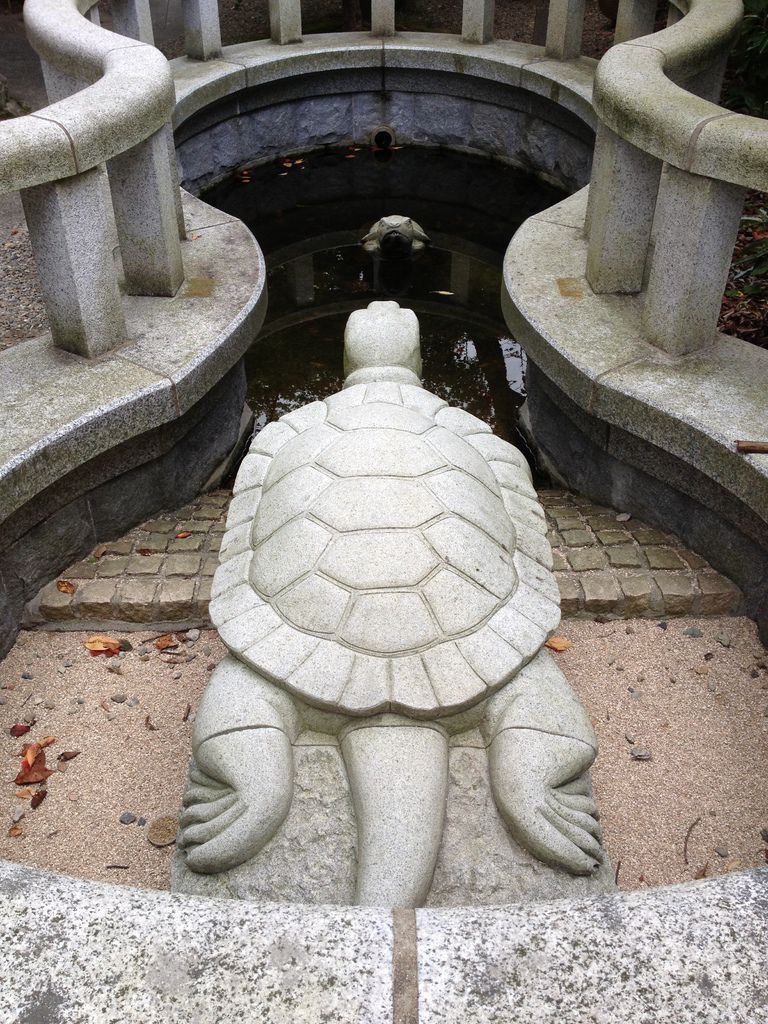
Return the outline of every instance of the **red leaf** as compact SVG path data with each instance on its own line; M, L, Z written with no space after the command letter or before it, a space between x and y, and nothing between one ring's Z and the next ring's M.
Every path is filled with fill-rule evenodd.
M31 800L31 804L30 805L32 809L36 809L43 802L47 795L47 790L41 789L35 793Z
M54 773L50 769L46 768L46 759L44 751L40 751L31 766L24 765L14 780L16 785L25 785L42 782Z
M11 727L10 731L10 735L16 738L20 737L24 735L31 729L31 725L23 724L18 724Z
M175 537L177 539L185 539L191 536L191 531L183 531L176 534Z
M69 761L73 759L79 755L80 751L62 751L58 756L59 761Z

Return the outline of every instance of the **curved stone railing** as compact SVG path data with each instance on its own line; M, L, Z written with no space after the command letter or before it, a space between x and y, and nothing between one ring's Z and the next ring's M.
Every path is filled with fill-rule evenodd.
M82 16L94 6L92 0L27 0L24 16L31 41L40 56L50 105L37 113L0 124L0 150L4 157L0 174L0 192L20 190L53 338L59 347L86 356L97 356L128 339L113 253L114 221L122 264L125 291L129 294L171 296L178 290L184 277L180 244L183 220L169 124L174 104L173 81L166 61L151 44L151 26L145 0L117 0L114 21L123 34L110 33Z
M596 74L593 101L599 124L586 223L589 245L586 276L595 293L645 293L643 324L648 340L674 356L705 347L714 341L721 302L747 188L768 189L768 122L717 107L728 50L742 18L741 0L691 0L683 17L665 30L650 36L656 4L647 0L621 0L618 43L602 59Z

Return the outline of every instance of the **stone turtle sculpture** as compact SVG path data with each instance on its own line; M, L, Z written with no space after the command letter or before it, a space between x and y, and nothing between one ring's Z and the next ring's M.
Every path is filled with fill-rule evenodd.
M395 302L376 302L349 317L345 338L345 389L280 418L256 436L238 474L209 612L231 654L214 671L195 720L191 769L178 841L190 870L206 873L222 872L251 858L273 837L290 810L294 776L292 746L302 728L338 736L352 794L358 831L357 903L413 907L423 902L430 884L444 827L450 736L479 727L487 743L492 790L500 814L513 838L544 862L574 874L590 874L602 861L601 836L587 771L596 756L596 740L587 716L543 645L560 621L559 600L543 516L522 453L493 435L486 424L421 388L418 320Z
M429 244L430 239L421 226L410 217L399 215L391 215L380 218L371 228L361 242L366 252L384 259L405 259L422 251Z

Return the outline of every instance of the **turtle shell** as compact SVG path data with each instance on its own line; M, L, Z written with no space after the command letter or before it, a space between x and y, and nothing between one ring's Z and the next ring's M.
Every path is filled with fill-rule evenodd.
M559 600L544 523L525 461L517 450L492 435L485 424L415 385L361 384L283 417L258 435L239 472L214 586L211 615L229 649L261 674L316 706L356 715L392 710L419 717L437 716L471 706L507 681L540 647L559 621Z

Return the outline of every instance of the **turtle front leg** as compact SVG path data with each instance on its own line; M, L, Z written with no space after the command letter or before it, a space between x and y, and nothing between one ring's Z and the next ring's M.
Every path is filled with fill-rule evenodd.
M448 783L448 736L440 726L413 724L393 717L391 724L386 720L349 725L342 735L341 745L352 793L358 832L358 865L356 903L360 905L395 907L414 907L422 905L431 884L443 831Z
M272 838L287 816L292 802L294 769L291 744L298 730L298 718L289 697L230 656L217 667L206 689L196 717L192 740L193 760L183 802L178 845L185 853L187 867L199 873L217 873L240 865L258 852Z
M486 717L491 785L497 807L513 838L543 862L578 875L590 874L599 868L603 855L601 845L602 835L587 773L597 754L597 741L587 715L548 652L542 651L505 689L489 701Z

